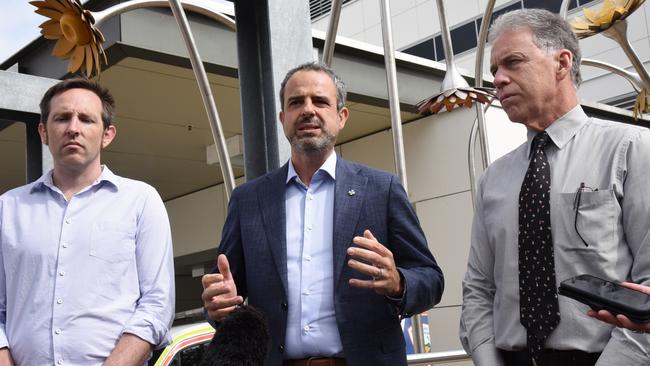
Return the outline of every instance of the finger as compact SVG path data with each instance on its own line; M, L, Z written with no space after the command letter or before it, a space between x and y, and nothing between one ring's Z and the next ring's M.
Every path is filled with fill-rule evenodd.
M608 311L604 310L600 310L596 312L595 318L596 318L604 322L614 325L618 327L622 326L622 325L618 320L615 315L612 314Z
M392 253L383 245L377 241L374 237L371 239L366 236L357 236L353 238L353 243L359 247L370 250L382 256L388 256L388 255L392 256ZM365 231L372 235L368 230Z
M650 294L650 287L634 283L627 282L623 282L622 285L628 288L638 291L643 292L647 294Z
M369 276L374 278L378 278L382 275L381 271L378 267L364 263L354 259L350 259L348 262L348 266L352 269Z
M238 303L228 307L211 310L208 310L207 313L208 317L216 321L221 321L226 317L242 303Z
M621 325L623 327L632 330L645 332L650 331L650 324L643 324L634 322L628 318L624 315L623 315L618 314L616 318Z
M210 285L215 283L220 282L223 280L223 276L220 274L205 274L207 275L202 276L202 285L204 289L208 288Z
M358 248L354 247L348 247L347 254L351 257L363 261L375 266L384 267L388 266L389 262L385 260L382 256L375 252L367 249Z
M202 295L202 299L207 302L212 301L212 298L219 296L233 297L237 295L236 289L233 282L226 282L222 281L220 282L214 283L203 290Z
M240 296L215 296L211 300L204 303L204 307L208 310L208 312L227 308L242 304L244 299Z
M354 287L361 288L375 289L378 285L377 282L379 281L367 280L363 280L357 279L351 278L353 279L349 279L349 284Z
M369 229L365 229L367 230L364 230L364 237L370 240L377 241L377 240Z
M223 275L225 281L226 280L231 280L232 278L231 271L230 273L229 263L227 258L224 254L220 254L217 259L217 264L219 271L219 273Z

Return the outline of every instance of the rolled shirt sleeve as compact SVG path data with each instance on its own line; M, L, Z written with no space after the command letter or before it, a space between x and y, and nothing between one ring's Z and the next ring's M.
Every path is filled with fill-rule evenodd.
M173 320L175 299L174 273L172 243L170 226L166 210L160 198L153 188L149 187L148 194L138 221L136 236L136 261L141 297L137 303L135 312L124 327L123 333L134 334L158 348L163 348L171 342L169 328Z

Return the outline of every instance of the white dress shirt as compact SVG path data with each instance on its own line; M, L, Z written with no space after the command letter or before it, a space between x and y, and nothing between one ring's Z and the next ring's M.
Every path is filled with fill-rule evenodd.
M158 347L165 346L170 340L169 330L174 312L174 278L172 244L168 219L165 208L155 189L144 183L116 176L105 165L99 178L68 201L52 181L52 171L35 182L9 191L0 197L0 347L8 347L17 365L101 365L112 351L123 333L131 333Z

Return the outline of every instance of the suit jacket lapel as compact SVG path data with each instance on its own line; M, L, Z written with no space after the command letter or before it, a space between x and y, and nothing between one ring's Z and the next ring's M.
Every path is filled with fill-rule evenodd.
M285 186L288 167L285 163L283 167L271 173L264 178L265 181L258 185L258 199L264 225L267 243L270 247L271 253L284 287L286 294L288 290L286 244L286 226L285 203Z
M365 196L365 189L367 181L367 177L358 174L358 168L343 159L337 158L335 190L334 215L333 242L333 257L334 285L336 290L339 283L346 257L346 250L352 243L354 232L358 222L360 213Z

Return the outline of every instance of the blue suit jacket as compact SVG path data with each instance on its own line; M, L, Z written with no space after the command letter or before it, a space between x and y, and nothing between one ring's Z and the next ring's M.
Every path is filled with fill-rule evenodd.
M407 316L427 310L440 301L443 289L443 275L430 252L416 216L398 179L392 175L338 158L336 169L333 246L334 302L337 323L348 366L383 365L391 366L406 365L405 348L400 322L400 315ZM285 220L285 184L288 166L279 169L246 183L234 190L230 202L219 251L227 255L239 295L249 298L249 304L259 309L266 315L272 340L266 366L281 366L287 319L287 272ZM379 241L390 249L406 283L406 295L399 312L389 300L371 290L351 287L347 280L363 276L348 267L346 249L351 245L354 236L362 236L364 229L369 229ZM355 194L349 195L351 189Z

